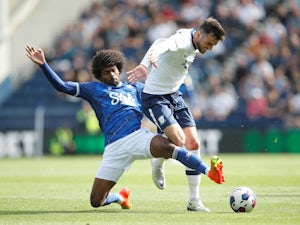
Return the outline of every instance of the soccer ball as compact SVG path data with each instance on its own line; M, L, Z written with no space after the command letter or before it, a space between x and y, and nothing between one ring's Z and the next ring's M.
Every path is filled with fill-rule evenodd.
M239 187L234 189L230 196L230 205L233 211L238 212L248 212L252 211L256 204L256 196L252 190L250 188L246 187Z

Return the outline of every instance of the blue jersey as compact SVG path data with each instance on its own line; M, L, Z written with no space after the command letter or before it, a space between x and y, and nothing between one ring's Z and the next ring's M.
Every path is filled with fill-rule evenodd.
M95 112L101 128L105 136L105 145L109 144L139 129L141 125L141 120L143 116L141 105L141 93L143 88L143 84L138 82L134 84L131 84L127 82L122 83L118 86L113 86L98 82L89 82L81 83L69 81L65 82L51 69L46 62L41 68L50 82L56 90L71 95L81 97L89 102Z
M141 108L141 93L143 86L140 82L133 85L126 82L123 83L119 86L113 86L98 82L88 82L86 83L79 83L79 91L78 96L88 101L94 110L98 119L101 128L105 136L105 144L108 144L117 140L135 131L140 128L143 115Z

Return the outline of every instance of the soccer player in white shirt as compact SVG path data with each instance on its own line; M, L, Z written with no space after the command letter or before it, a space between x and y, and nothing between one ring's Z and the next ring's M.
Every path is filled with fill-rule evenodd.
M200 142L197 136L196 124L192 115L182 97L179 88L183 83L188 71L190 65L194 60L195 56L200 53L204 54L207 50L211 50L220 40L224 40L226 33L220 23L215 19L210 17L203 22L198 29L180 29L173 35L168 38L160 39L156 40L150 47L140 64L135 68L128 72L128 81L133 83L143 77L146 77L145 84L142 96L142 105L144 114L157 126L159 132L164 133L172 143L178 146L184 146L194 154L200 157ZM200 180L200 173L187 167L186 172L190 190L190 194L187 209L191 211L202 211L209 212L209 209L204 206L200 198L199 192ZM161 189L165 189L164 164L164 159L152 159L153 180L157 187Z
M222 170L223 165L216 163L221 160L215 155L212 159L211 168L205 165L200 158L190 154L185 148L176 146L167 139L161 136L150 132L149 130L141 128L141 120L143 117L141 106L141 94L143 87L142 83L131 84L127 82L120 82L120 75L125 63L125 58L121 52L114 50L101 50L96 53L92 60L91 70L96 80L89 82L81 82L63 81L51 68L46 61L43 50L26 45L26 55L34 62L38 64L51 84L56 90L70 95L79 97L88 101L95 112L100 126L105 137L105 146L103 158L95 177L90 197L90 202L93 207L98 207L108 205L112 203L120 204L123 209L127 209L131 208L131 203L129 200L130 190L123 187L119 193L113 193L111 190L123 174L130 166L133 161L140 159L146 159L156 157L172 158L177 160L186 166L206 175L212 180L220 184L224 182L224 178Z

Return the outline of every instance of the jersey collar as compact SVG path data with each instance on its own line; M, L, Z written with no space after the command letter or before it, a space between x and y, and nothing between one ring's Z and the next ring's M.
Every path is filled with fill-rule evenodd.
M191 41L193 46L196 51L197 49L193 42L193 37L196 31L197 31L194 27L191 31Z

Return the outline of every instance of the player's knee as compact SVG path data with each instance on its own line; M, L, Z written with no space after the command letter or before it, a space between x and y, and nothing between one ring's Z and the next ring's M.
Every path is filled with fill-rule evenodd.
M198 150L200 147L200 142L197 140L193 140L193 141L189 143L185 143L187 144L185 145L188 150Z
M101 206L100 203L96 202L91 202L91 206L95 208L97 208Z
M101 206L100 202L96 202L91 200L90 203L92 207L97 208Z
M96 198L92 196L90 198L90 203L92 207L97 208L101 206L102 206L100 199Z

